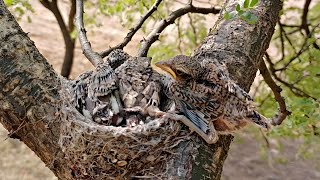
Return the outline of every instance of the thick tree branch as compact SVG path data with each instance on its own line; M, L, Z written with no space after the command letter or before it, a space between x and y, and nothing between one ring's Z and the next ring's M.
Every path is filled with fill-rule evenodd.
M190 2L190 4L178 9L170 14L167 18L162 20L143 41L141 47L138 52L138 57L143 57L147 56L148 51L151 46L159 37L161 33L165 28L171 24L173 24L176 19L188 13L193 13L210 14L208 13L218 14L220 11L220 9L216 9L215 7L210 8L198 7L193 6Z
M103 59L105 57L111 52L115 49L123 49L131 40L135 34L142 26L145 21L155 12L162 1L163 0L156 0L152 7L149 10L138 22L134 27L130 29L130 30L124 39L122 43L121 43L116 46L112 47L107 50L100 53Z
M58 76L35 47L34 42L29 39L26 33L23 32L5 6L4 2L0 0L0 87L0 121L9 132L11 136L21 140L40 157L43 162L52 170L59 179L72 179L70 171L67 167L73 166L68 160L63 158L64 156L58 143L59 139L59 134L62 122L57 119L59 110L61 107L60 97L58 91L62 87Z
M260 72L262 75L264 79L267 84L271 89L274 95L276 101L278 102L279 106L279 110L275 117L273 118L272 119L272 125L280 125L287 116L291 114L291 112L286 109L286 104L284 99L280 94L282 90L274 81L271 76L264 61L262 60L259 67Z
M83 53L86 57L93 65L93 66L98 67L96 66L100 63L103 63L102 57L97 53L92 50L91 45L86 35L86 31L84 27L83 20L83 12L84 14L83 7L83 0L76 0L76 7L75 26L76 24L79 39Z

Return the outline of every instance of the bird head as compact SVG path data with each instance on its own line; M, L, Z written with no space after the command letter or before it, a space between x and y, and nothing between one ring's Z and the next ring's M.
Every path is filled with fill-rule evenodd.
M198 66L201 65L191 59L190 57L182 55L175 56L177 57L172 58L167 61L163 61L155 63L156 69L159 73L168 75L169 76L179 82L195 78L197 77L197 74L200 69Z

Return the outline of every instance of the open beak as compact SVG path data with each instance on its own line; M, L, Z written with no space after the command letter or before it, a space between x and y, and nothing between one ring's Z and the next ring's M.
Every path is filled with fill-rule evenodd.
M177 77L175 73L170 67L168 63L164 62L157 62L156 64L155 62L156 70L160 73L164 73L169 75L173 78L176 79Z

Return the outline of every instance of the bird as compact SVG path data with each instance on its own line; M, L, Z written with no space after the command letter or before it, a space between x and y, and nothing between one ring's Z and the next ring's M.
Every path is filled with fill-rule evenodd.
M150 65L151 59L146 57L131 57L123 64L118 68L117 68L115 72L118 77L119 81L119 90L121 99L123 103L124 110L126 113L126 123L128 127L132 127L138 124L147 123L150 119L143 120L143 117L157 117L163 115L163 112L159 109L160 101L160 84L158 79L159 75L156 73L154 73Z
M118 78L115 73L115 69L125 62L130 56L122 50L116 49L111 52L107 57L107 59L105 62L101 62L97 65L95 70L86 72L80 75L74 80L71 82L72 86L73 103L76 109L82 114L96 122L100 124L109 125L118 125L122 122L122 118L121 114L122 108L118 87Z
M257 112L252 105L252 98L230 78L226 66L219 62L213 61L196 61L193 57L182 55L178 55L166 61L162 61L155 63L155 70L162 75L161 83L165 94L168 98L174 101L177 110L183 114L186 118L170 115L169 117L176 118L176 120L180 120L192 130L201 136L207 143L212 144L217 142L218 138L218 134L232 134L243 127L249 122L253 123L264 129L269 129L270 124L267 118Z

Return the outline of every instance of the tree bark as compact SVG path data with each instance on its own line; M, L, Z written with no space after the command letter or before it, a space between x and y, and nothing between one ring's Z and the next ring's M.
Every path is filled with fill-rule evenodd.
M59 179L118 179L148 178L179 179L220 179L224 161L227 156L232 136L221 136L216 144L209 145L195 135L188 136L188 131L181 127L180 123L155 120L153 124L137 126L136 128L130 128L103 126L91 123L75 110L68 102L63 93L69 82L56 73L36 48L34 44L18 25L14 18L6 8L2 0L0 1L0 121L9 132L10 138L18 138L34 151ZM217 60L225 63L233 79L237 81L241 87L248 90L254 78L260 62L268 46L276 24L281 6L280 0L261 0L256 8L251 11L260 19L256 24L250 25L238 18L223 20L223 11L220 18L200 47L196 51L194 56L195 60ZM225 7L228 12L234 10L238 1L228 0Z

